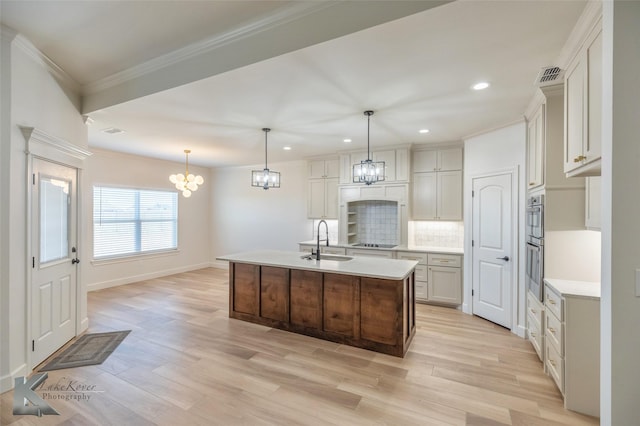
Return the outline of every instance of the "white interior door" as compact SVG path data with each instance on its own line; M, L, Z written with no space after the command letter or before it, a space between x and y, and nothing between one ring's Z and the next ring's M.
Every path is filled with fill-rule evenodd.
M512 236L514 219L512 215L512 174L508 173L473 179L473 201L472 230L473 236L472 263L473 267L472 292L472 313L510 329L512 325L512 314L511 297L514 286L512 270L514 263L511 259L512 255Z
M76 312L77 254L76 245L77 223L77 169L34 158L32 164L33 175L32 180L32 268L30 313L31 317L31 367L36 366L76 335Z

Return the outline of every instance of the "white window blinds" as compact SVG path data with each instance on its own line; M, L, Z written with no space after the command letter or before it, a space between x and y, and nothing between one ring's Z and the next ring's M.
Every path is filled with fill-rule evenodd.
M150 252L177 249L177 210L178 196L176 192L144 190L93 186L93 218L94 258L118 257Z

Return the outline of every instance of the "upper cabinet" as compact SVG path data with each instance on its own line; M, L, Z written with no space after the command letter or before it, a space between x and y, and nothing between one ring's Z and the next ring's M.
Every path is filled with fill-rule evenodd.
M308 183L308 218L313 219L338 219L338 185L339 179L340 163L338 159L320 159L318 160L309 160L308 165L309 176Z
M413 172L428 172L441 171L462 170L463 164L462 148L450 148L450 149L415 151L413 154Z
M449 149L416 151L413 154L413 169L412 216L413 220L448 220L457 221L462 220L462 148L447 148Z
M385 179L384 183L395 182L407 182L409 179L409 147L400 147L400 148L378 150L371 153L371 159L374 161L385 161ZM343 153L340 158L340 184L353 184L353 165L367 159L367 154L365 150L364 152Z
M596 25L589 34L579 52L568 66L565 76L565 100L564 171L568 177L581 176L600 176L602 114L602 37L601 20Z

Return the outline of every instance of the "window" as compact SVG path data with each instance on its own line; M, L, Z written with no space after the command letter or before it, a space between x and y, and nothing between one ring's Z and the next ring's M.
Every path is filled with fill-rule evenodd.
M125 256L158 251L177 249L177 207L178 197L176 192L129 189L94 186L93 191L93 217L94 259Z

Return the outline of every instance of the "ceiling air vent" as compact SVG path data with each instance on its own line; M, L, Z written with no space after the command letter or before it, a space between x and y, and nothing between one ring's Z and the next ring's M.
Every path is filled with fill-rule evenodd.
M105 133L111 134L115 134L124 133L124 130L118 128L112 127L101 130Z
M541 87L558 84L562 82L564 71L558 67L554 66L550 66L541 69L536 79L535 84L536 86Z

